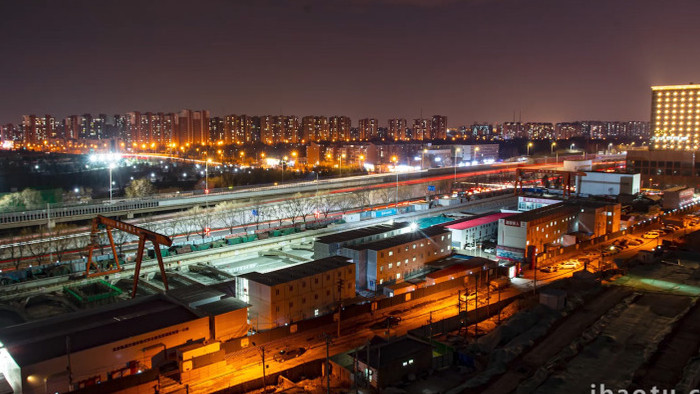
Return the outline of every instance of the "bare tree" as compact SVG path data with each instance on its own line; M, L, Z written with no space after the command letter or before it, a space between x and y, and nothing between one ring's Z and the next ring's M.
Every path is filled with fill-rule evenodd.
M196 206L186 211L191 217L191 223L193 224L196 231L201 237L203 240L206 236L206 230L211 227L212 215L212 209L201 208L200 206Z
M394 200L394 189L390 188L379 188L381 189L376 189L372 191L371 196L371 200L377 201L381 204L388 204Z
M354 192L353 195L355 201L355 205L360 207L363 212L366 208L366 207L371 205L371 199L372 191L369 189L365 189Z
M291 203L287 199L286 201L275 204L268 207L267 211L269 214L269 219L278 221L278 227L281 227L283 222L288 215L287 214L290 210L288 205Z
M45 231L44 226L40 226L38 232L38 238L25 242L24 244L30 256L35 260L38 265L42 265L48 263L50 259L51 243L43 240L50 238L50 234ZM25 228L22 233L25 239L30 238L34 235Z
M126 243L133 237L131 234L118 230L113 230L112 233L115 245L119 255L123 254L123 248Z
M293 225L295 224L298 217L300 217L305 224L306 222L306 217L313 212L314 201L302 196L301 193L296 193L293 197L287 200L285 205L287 206L288 214L290 218Z
M236 214L236 210L237 206L234 202L230 201L226 201L215 205L214 212L216 216L225 226L229 228L229 233L233 235L234 228L241 224L239 218Z
M335 197L337 209L344 215L352 208L356 207L356 201L352 199L349 195L336 195Z
M268 219L271 215L271 206L262 204L260 201L255 201L251 208L251 215L255 224L256 229L260 229L260 223Z
M76 245L75 241L77 237L71 236L71 233L75 226L64 224L56 224L51 232L52 246L55 256L58 262L62 262L65 255L71 251Z
M317 209L320 215L323 215L324 220L328 216L333 210L335 206L336 200L333 195L325 195L320 199L318 200L318 204Z
M192 234L194 229L191 215L190 210L179 213L177 216L176 225L177 231L176 229L176 234L180 234L185 235L187 242Z
M253 227L254 223L254 218L249 210L245 209L241 209L234 212L232 216L236 218L236 219L240 224L243 230L243 231L247 233L249 228Z

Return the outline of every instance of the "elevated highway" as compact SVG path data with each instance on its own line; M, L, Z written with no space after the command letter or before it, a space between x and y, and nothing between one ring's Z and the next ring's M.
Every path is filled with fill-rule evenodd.
M191 192L162 194L148 198L104 200L86 204L49 206L45 209L0 213L0 229L7 229L64 222L73 222L92 219L96 215L132 218L136 215L145 214L154 214L188 209L195 206L214 205L220 202L235 200L241 201L262 200L299 193L306 194L321 192L332 193L354 191L364 189L393 187L398 181L399 185L444 181L454 176L459 179L482 175L492 175L502 173L511 173L522 166L547 168L558 167L560 162L531 164L514 162L465 167L449 167L411 172L400 172L398 178L395 173L363 175L333 179L323 179L311 181L282 183L272 185L250 186L213 190L209 195L200 190ZM609 156L592 158L598 163L623 159L625 155Z

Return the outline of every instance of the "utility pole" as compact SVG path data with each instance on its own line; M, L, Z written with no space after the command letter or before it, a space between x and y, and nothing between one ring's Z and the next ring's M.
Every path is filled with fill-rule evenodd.
M69 336L66 336L65 343L67 358L67 363L68 363L67 367L68 373L69 389L73 390L73 382L72 367L70 355L71 344Z
M432 348L433 329L432 323L433 323L432 315L433 311L431 310L429 313L429 321L428 319L429 327L429 340Z
M328 335L324 334L326 342L326 366L327 388L327 394L330 394L330 366L329 349L331 341L331 337Z
M337 336L339 339L340 335L341 321L342 299L342 287L344 283L344 279L340 278L338 280L338 303L337 324Z
M478 308L479 310L478 301L478 295L479 279L475 274L475 327L474 331L475 339L475 343L478 339L477 331L478 329Z
M263 345L261 348L262 357L263 377L263 391L266 392L266 372L265 353L265 348Z

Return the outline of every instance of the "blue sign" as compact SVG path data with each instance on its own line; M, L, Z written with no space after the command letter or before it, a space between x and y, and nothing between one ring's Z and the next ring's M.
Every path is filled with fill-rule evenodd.
M397 213L397 209L395 208L391 208L387 209L379 210L375 211L375 218L379 218L389 216L396 215Z
M428 191L432 191L432 192L436 191L436 189L434 185L428 185L427 188Z
M252 216L258 216L258 211L255 209L253 209L252 212Z

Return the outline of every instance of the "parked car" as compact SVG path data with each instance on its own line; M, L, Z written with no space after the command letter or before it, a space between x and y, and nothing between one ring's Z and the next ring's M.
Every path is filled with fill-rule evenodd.
M540 269L540 271L547 273L551 273L559 271L557 266L547 266Z
M300 356L306 352L306 348L298 347L300 348L284 349L274 355L273 359L278 362L283 362Z
M468 294L461 294L461 301L465 302L466 301L471 301L477 298L477 292L475 291L473 291Z
M654 239L659 237L660 235L660 233L656 231L650 231L646 233L641 236L646 239Z
M580 267L581 263L577 260L571 260L559 264L558 268L561 269L576 269Z
M637 238L633 238L627 243L631 246L637 246L642 244L645 242L641 239Z
M484 253L495 254L495 249L493 248L487 248L482 251L486 252Z

